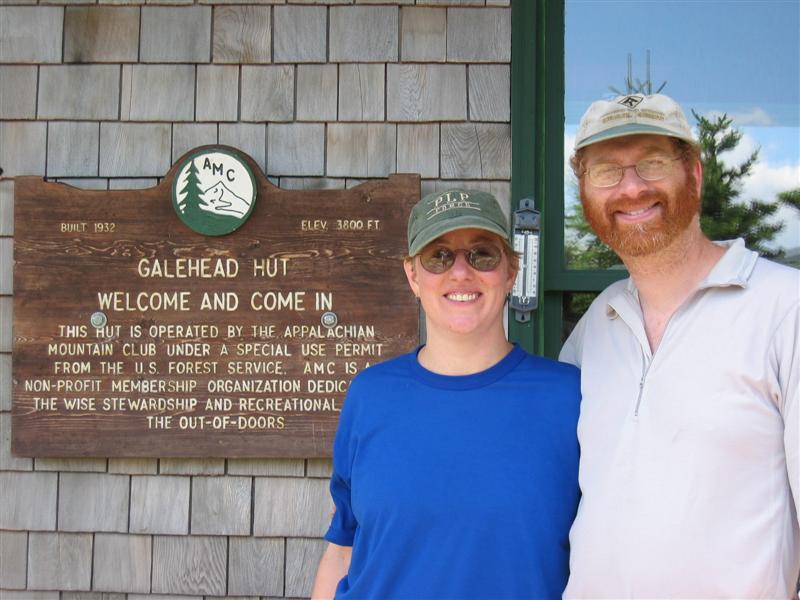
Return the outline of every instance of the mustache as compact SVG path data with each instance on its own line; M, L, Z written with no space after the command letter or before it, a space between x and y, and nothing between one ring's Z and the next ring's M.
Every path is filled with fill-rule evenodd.
M619 211L626 212L642 208L646 205L651 205L659 202L666 206L668 197L666 193L660 190L647 190L640 193L634 198L626 195L615 198L609 201L606 206L606 210L607 214L612 214Z

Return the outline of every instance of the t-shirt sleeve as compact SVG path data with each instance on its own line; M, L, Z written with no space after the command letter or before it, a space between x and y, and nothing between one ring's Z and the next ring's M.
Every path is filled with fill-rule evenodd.
M357 442L354 425L358 393L354 391L357 382L354 380L348 392L339 422L333 448L333 465L330 486L330 493L335 506L335 511L328 529L324 537L329 542L343 546L352 546L358 523L352 509L351 496L351 480L352 462Z

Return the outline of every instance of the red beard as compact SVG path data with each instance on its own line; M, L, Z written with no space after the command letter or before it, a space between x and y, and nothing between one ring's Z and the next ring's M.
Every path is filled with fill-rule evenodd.
M634 199L627 197L620 197L610 200L604 207L592 202L587 197L586 187L581 183L581 200L586 219L599 238L621 256L641 256L656 252L670 245L674 239L688 227L700 210L700 201L693 173L688 171L685 186L671 194L660 190L644 192ZM620 211L630 211L652 205L656 202L660 203L661 213L642 223L626 223L617 219L613 213Z

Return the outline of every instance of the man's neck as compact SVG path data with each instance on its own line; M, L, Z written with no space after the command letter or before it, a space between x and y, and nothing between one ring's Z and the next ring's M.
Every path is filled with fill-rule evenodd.
M656 349L666 326L672 315L695 290L699 284L713 268L725 252L724 248L714 244L703 235L696 221L667 247L656 253L639 257L622 257L638 290L640 303L645 320L645 326L652 351Z

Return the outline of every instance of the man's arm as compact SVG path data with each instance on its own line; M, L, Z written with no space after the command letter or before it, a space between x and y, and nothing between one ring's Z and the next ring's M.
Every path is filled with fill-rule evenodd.
M334 597L337 586L341 579L347 575L351 559L352 547L348 546L341 546L331 543L329 543L321 559L316 575L311 598L314 600L330 600Z
M586 316L584 315L579 321L564 344L559 355L559 360L571 364L580 368L582 360L583 339L585 327Z
M784 447L788 476L796 511L800 511L800 306L795 306L780 324L776 332L775 351L777 356L778 374L782 396L781 412L784 423Z

